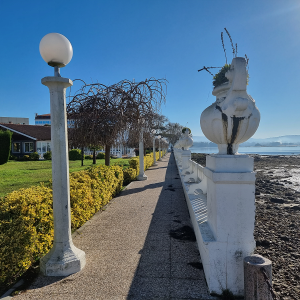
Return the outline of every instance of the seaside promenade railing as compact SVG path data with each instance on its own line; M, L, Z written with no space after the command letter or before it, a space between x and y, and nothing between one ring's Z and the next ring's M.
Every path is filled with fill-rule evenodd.
M255 174L253 170L253 159L245 155L228 156L212 155L206 157L206 168L191 160L191 152L188 150L174 149L174 154L195 234L209 291L221 294L223 290L229 289L236 295L244 295L244 282L243 259L252 254L255 247L255 243L253 234L255 214L254 196L255 190Z

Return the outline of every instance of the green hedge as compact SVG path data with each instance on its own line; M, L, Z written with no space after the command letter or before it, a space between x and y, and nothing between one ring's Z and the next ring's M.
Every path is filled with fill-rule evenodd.
M99 159L105 159L105 153L100 152L98 153L96 158Z
M43 158L46 160L51 160L52 158L52 152L50 151L46 151L48 152L44 153Z
M36 152L32 152L34 153L30 153L29 158L29 160L36 161L40 160L39 159L39 154Z
M81 154L81 150L79 149L73 149L69 151L69 160L80 160L82 159Z
M7 163L9 159L11 148L11 144L12 132L8 130L4 131L0 130L0 165Z

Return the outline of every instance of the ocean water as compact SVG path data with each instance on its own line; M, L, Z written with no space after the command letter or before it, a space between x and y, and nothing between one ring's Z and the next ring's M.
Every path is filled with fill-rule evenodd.
M240 146L238 150L238 153L243 154L250 154L269 155L300 155L300 146L292 147L244 147ZM205 153L209 154L214 153L218 153L218 148L216 147L191 147L190 149L192 153Z

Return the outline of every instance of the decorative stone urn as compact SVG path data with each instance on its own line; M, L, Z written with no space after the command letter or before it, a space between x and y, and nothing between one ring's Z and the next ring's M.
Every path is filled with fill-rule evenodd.
M185 150L189 150L189 149L193 144L193 140L190 135L189 130L185 130L185 131L180 139L180 144L184 151Z
M189 130L185 130L185 131L177 142L175 143L174 148L185 150L188 150L193 144L193 140L190 135Z
M188 169L189 165L189 161L191 158L191 152L189 149L193 144L193 140L190 135L190 130L188 129L186 129L178 141L174 146L175 147L179 149L182 149L182 151L180 151L181 158L178 159L181 161L182 170L184 170Z
M200 125L205 136L211 141L218 145L219 153L223 155L225 154L232 155L237 154L239 144L248 140L256 131L259 125L260 119L260 113L256 106L253 98L247 94L247 77L248 73L246 67L246 59L242 57L236 57L238 58L233 58L230 69L225 75L229 81L229 82L217 87L213 90L212 94L216 96L216 101L202 112L200 119Z

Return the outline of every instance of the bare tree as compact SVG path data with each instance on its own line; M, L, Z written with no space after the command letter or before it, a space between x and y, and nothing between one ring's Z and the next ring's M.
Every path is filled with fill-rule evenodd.
M162 133L163 136L166 137L173 146L180 137L182 133L183 126L178 123L174 123L168 122L166 126L166 128Z
M162 103L165 102L165 95L164 86L167 84L165 79L158 80L151 78L144 81L136 83L126 80L110 86L106 86L98 83L94 84L84 84L78 92L72 98L67 107L68 117L72 122L72 127L70 131L70 139L73 144L84 145L105 145L105 164L110 166L110 147L118 142L122 144L130 142L135 142L141 131L148 132L153 126L154 114L159 110Z

